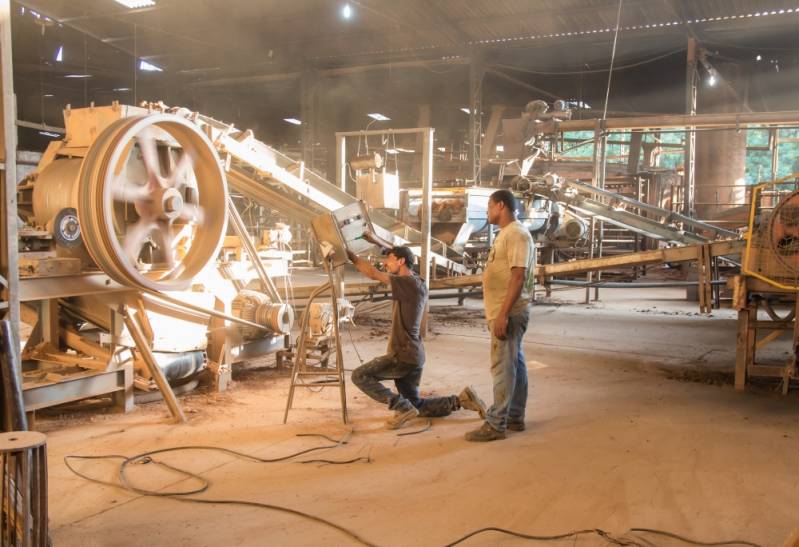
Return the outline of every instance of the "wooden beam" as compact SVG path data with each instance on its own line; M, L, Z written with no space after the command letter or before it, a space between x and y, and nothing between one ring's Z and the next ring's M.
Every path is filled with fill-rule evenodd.
M536 267L535 273L538 278L560 275L582 273L613 268L638 266L648 264L691 261L699 258L699 245L669 248L597 258L550 264L546 264ZM481 274L436 279L431 281L431 289L457 288L482 285L482 278ZM741 240L727 240L709 243L711 257L719 256L738 255L744 250L745 242Z
M111 352L96 344L90 342L81 337L79 333L69 328L61 329L61 336L65 344L69 347L92 357L102 360L107 363L111 357Z

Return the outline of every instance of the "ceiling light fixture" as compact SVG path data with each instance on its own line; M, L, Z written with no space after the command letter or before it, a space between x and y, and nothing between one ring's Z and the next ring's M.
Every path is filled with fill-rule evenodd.
M64 77L66 78L91 78L92 76L88 74L69 74Z
M302 122L298 119L294 118L285 118L284 121L291 124L296 125L301 125Z
M158 72L162 72L163 69L144 60L140 60L139 68L141 71Z
M390 118L386 116L379 113L369 113L368 116L376 121L390 121Z
M64 47L60 46L57 51L55 58L56 63L57 62L62 62L63 60L63 51Z
M155 5L155 1L151 0L114 0L118 3L130 9L137 9L146 7L150 7Z
M61 136L60 134L47 131L39 131L39 134L45 136L53 138L60 138Z
M351 5L348 3L342 7L341 11L341 15L343 18L348 20L352 18L353 12Z
M464 107L460 109L463 112L467 114L471 114L471 112L469 108Z

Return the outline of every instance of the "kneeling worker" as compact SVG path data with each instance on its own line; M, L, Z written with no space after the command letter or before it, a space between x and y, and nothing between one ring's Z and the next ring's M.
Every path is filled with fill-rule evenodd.
M348 256L358 270L369 278L382 282L390 287L393 301L392 322L386 355L375 358L359 367L352 374L352 382L366 394L378 402L387 404L394 413L386 422L387 429L396 429L417 416L430 417L446 416L461 408L478 412L481 418L485 418L485 406L472 387L467 387L458 395L422 399L419 394L419 386L425 360L425 353L420 334L420 327L427 301L427 289L423 281L411 271L414 256L408 247L400 246L393 247L368 234L365 239L387 249L386 272L382 272L367 262L348 250ZM393 379L398 393L394 392L380 382Z

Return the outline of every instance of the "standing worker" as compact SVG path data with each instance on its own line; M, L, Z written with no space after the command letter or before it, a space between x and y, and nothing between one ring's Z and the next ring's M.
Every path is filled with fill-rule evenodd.
M525 428L524 421L528 390L527 366L522 348L522 341L529 321L529 304L532 298L534 278L535 252L534 242L529 232L516 218L516 199L509 190L499 190L491 194L488 203L488 221L500 227L500 231L491 248L483 276L484 309L491 337L490 358L494 397L493 405L487 410L485 422L480 428L465 434L467 441L484 442L506 438L506 429L522 432Z
M368 262L348 250L348 256L361 273L390 287L393 303L391 331L386 354L371 360L353 371L352 380L355 385L374 400L386 404L394 413L386 422L387 429L396 429L417 416L430 417L442 417L462 408L477 411L481 418L485 418L485 406L472 387L467 387L458 395L422 399L418 393L425 360L425 352L420 333L420 328L427 301L427 289L423 280L416 276L411 269L414 257L410 249L404 246L392 246L368 233L365 239L384 248L387 252L385 264L386 272L381 272ZM397 394L380 382L386 380L393 380L397 389Z

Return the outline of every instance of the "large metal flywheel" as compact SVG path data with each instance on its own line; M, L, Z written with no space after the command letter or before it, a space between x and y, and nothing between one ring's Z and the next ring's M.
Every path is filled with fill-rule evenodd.
M121 119L108 126L92 144L82 165L78 182L74 189L82 236L89 253L99 267L117 282L158 291L183 289L217 254L226 230L227 185L225 175L211 142L190 122L171 114L155 114Z

